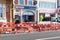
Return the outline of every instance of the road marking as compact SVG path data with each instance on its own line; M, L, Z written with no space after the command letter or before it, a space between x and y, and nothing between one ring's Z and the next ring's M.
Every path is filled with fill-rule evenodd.
M46 40L44 39L35 39L38 40Z
M60 38L60 36L56 36L58 37L52 37L46 38L36 39L37 40L41 40L52 39Z

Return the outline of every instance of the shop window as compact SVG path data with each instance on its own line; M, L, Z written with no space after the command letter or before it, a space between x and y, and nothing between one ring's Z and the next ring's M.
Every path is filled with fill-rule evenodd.
M59 12L57 17L60 17L60 13Z
M52 22L56 22L57 20L55 16L55 14L51 14L50 13L51 19Z
M34 16L28 16L29 21L33 22L34 20Z
M52 14L49 16L54 17L55 17L55 14Z
M50 16L46 16L46 15L42 13L42 15L40 12L39 16L39 20L42 21L51 21L51 17ZM50 14L49 13L49 15L50 15Z
M23 21L26 22L34 22L34 15L23 15Z
M25 22L34 22L35 20L34 21L35 17L34 19L35 16L33 12L24 12L22 16L22 20Z
M40 13L39 16L39 21L49 21L56 22L57 21L55 15L56 14L50 14ZM41 15L42 15L42 16L41 17Z

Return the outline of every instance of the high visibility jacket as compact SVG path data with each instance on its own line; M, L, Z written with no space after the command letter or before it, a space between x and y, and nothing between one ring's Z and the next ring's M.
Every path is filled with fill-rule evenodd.
M43 19L43 15L40 15L40 21L44 20Z

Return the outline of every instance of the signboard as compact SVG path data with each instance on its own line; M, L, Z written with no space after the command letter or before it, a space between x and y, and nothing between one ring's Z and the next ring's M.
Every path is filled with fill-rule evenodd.
M34 5L38 4L37 3L37 1L34 1Z
M36 10L36 7L32 6L24 6L24 9L27 9Z
M14 7L18 9L20 8L27 9L36 10L36 7L34 6L22 6L18 5Z
M48 14L45 14L45 17L50 17L50 14L46 13Z
M39 10L40 13L58 13L58 9L51 10L47 10L43 9L45 10Z
M16 5L15 8L24 8L24 6Z
M57 9L56 8L55 13L58 13L60 11Z

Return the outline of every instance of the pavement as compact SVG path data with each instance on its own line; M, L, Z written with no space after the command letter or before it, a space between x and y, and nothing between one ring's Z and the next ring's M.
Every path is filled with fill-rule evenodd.
M60 40L60 30L56 30L58 31L48 31L36 32L25 33L21 33L11 34L0 34L0 40Z

